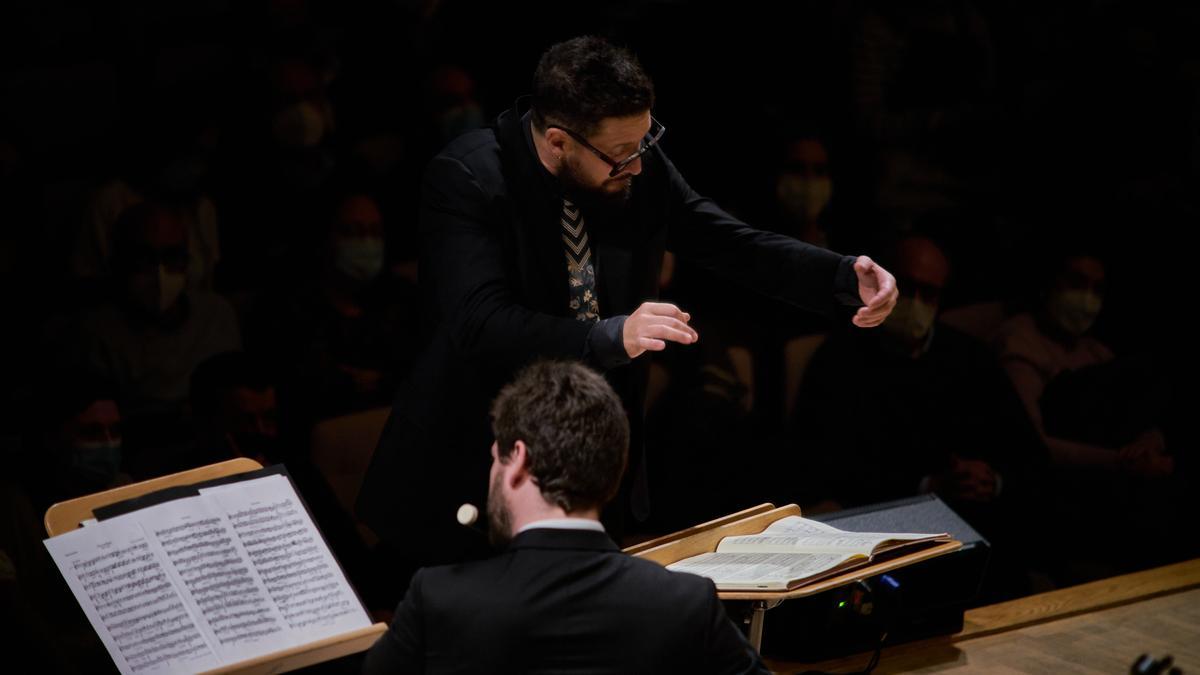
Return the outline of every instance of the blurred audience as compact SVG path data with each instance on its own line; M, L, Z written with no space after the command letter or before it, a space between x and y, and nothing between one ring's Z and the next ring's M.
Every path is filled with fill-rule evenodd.
M241 347L239 327L232 307L224 298L209 292L187 288L188 236L184 223L173 209L151 201L128 207L114 223L112 259L113 275L112 299L81 313L75 353L83 367L115 383L126 418L129 437L133 444L130 469L139 476L177 469L190 438L187 405L188 385L193 369L209 356Z
M837 332L822 344L806 370L791 430L791 466L803 489L793 498L824 511L930 492L937 494L997 545L1001 565L1019 560L1025 534L1012 530L1032 508L1038 466L1044 452L1023 414L1020 403L984 343L936 321L943 293L951 278L951 264L937 242L918 234L902 238L881 264L894 271L900 295L896 308L878 330ZM988 592L996 596L1020 595L1026 582L1015 569L1003 569Z

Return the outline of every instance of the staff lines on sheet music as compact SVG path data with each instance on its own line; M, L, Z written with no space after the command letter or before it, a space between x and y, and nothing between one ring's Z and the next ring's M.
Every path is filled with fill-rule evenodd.
M280 592L286 589L298 586L306 585L327 579L332 579L336 577L332 571L327 573L310 578L297 581L272 587L268 586L273 598L281 605L286 604L291 598L301 596L311 592L308 587L301 590L287 594Z
M77 563L75 566L76 576L81 582L96 576L104 575L115 570L129 565L154 559L154 552L147 552L142 554L118 560L105 567L93 569L82 573L77 571L84 566ZM126 549L123 551L128 551L133 549Z
M223 590L229 592L233 589L249 585L253 587L253 579L247 576L221 581L202 588L189 589L193 596L196 597L199 603L200 599L198 596L206 596L217 591Z
M198 651L208 651L207 645L202 643L176 652L161 655L154 659L149 660L136 665L131 663L131 667L135 672L153 667L163 662L185 657Z
M308 586L297 592L285 594L281 593L277 596L273 596L281 608L294 606L300 603L299 599L294 601L291 599L302 597L316 593L320 593L331 588L337 588L339 585L336 579L327 583L315 586ZM332 575L324 575L325 579ZM310 583L308 580L302 583Z
M292 507L292 499L284 499L281 501L262 506L254 507L230 513L229 516L232 520L237 520L242 518L251 517L265 513L272 513L281 509Z
M263 577L264 582L271 588L275 584L281 580L293 578L312 573L317 573L322 571L328 569L327 565L322 562L314 566L289 572L283 573L274 577Z
M241 523L234 523L234 526L243 540L252 540L257 537L287 528L293 528L300 527L302 530L305 522L299 518L281 521L272 517L271 521L272 525L264 527L257 527L251 530L251 526Z
M244 567L239 567L222 571L214 571L198 576L184 579L184 583L189 589L197 587L206 582L216 579L225 579L231 577L248 577L248 568ZM180 575L183 576L183 570ZM186 570L190 572L193 570Z
M212 552L211 554L202 554L180 559L174 561L177 567L184 565L190 565L201 558L214 557L218 555L226 555L221 559L207 562L197 565L187 567L186 571L191 572L197 572L209 569L219 569L242 563L242 561L235 548L231 547L230 548Z
M228 546L232 541L232 537L224 537L224 538L208 541L200 541L173 549L167 549L170 556L174 559L179 553L199 550L206 547L219 546Z
M295 551L272 556L268 555L264 556L260 555L254 555L254 562L256 567L260 568L265 565L281 560L296 556L302 556L314 552L319 552L322 548L315 544Z
M301 528L290 530L269 536L263 537L256 539L243 539L243 544L253 553L258 553L258 547L264 546L282 540L285 546L300 540L303 544L313 540L310 536L302 539L297 538L306 533L306 528ZM289 541L289 537L294 538Z
M134 662L139 660L150 654L154 654L158 650L165 650L170 649L193 642L200 636L197 632L191 636L186 636L143 651L132 655L123 655L134 671L143 670L164 660L168 660L176 657L173 655L164 655L145 664L135 664ZM183 653L190 653L202 648L207 652L207 645L201 644Z
M148 542L143 541L128 547L117 549L96 557L85 560L72 561L72 569L76 571L78 577L78 570L89 568L101 562L111 558L117 558L125 555L132 551L148 550L149 546Z
M205 613L231 608L265 603L266 599L259 595L256 595L248 598L243 596L233 598L229 598L224 596L219 596L203 599L198 599L197 603Z
M154 531L154 535L161 540L165 537L169 537L178 532L198 527L210 527L219 523L221 519L217 517L212 517L199 520L190 521L177 525Z
M172 589L147 601L107 613L100 613L101 621L111 618L113 618L137 611L143 608L165 601L175 594Z
M148 620L168 612L182 610L184 606L182 602L177 602L161 608L147 614L131 617L115 623L105 624L110 631L122 629L139 622Z
M250 610L237 611L225 614L215 614L218 610L214 610L211 622L215 623L239 620L252 616L262 616L271 611L271 607L261 607Z
M152 591L144 589L143 587L156 581L162 581L166 579L165 573L160 571L159 573L142 579L135 580L95 593L88 593L88 597L98 606L106 606L111 603L123 601ZM111 598L131 589L139 589L143 589L128 597L121 597L117 600L111 600ZM169 582L159 587L169 587ZM99 599L105 602L95 602Z
M118 598L101 603L95 602L94 596L89 596L95 606L98 610L114 605L120 605L136 598L166 590L171 591L172 587L169 581L164 581L164 583L154 587L137 592L128 596ZM165 579L161 574L159 577Z
M194 631L195 627L193 623L189 622L187 624L154 636L148 637L129 644L119 644L118 647L123 654L128 650L133 649L145 644L168 638L188 630ZM145 651L145 653L164 648L164 644ZM194 633L191 639L198 637L198 633ZM137 657L136 653L133 657L125 657L128 659ZM165 646L174 646L171 642ZM179 641L190 638L186 636Z
M251 631L237 637L226 640L219 640L223 644L227 642L242 641L246 641L283 631L282 629L274 628L275 629L270 629L255 631Z
M355 611L354 607L345 607L340 611L329 614L319 614L312 619L294 622L288 621L293 628L300 628L319 623L324 623L332 619ZM332 603L329 607L337 606Z
M247 550L257 564L261 559L270 557L270 555L281 551L287 551L293 546L315 542L314 538L310 536L300 537L295 539L270 546L259 548L247 548Z
M279 579L282 572L300 567L301 568L312 563L318 563L320 567L324 567L323 555L318 551L315 555L311 555L307 557L285 562L269 567L258 566L258 568L261 576L265 579Z
M149 631L154 631L164 626L173 624L178 626L181 622L188 622L179 627L186 629L194 626L193 625L187 615L183 614L175 617L164 617L152 623L137 627L121 633L116 633L110 632L115 641L120 642L143 635ZM147 639L156 639L161 635L156 633Z
M80 584L85 591L91 591L92 589L104 586L137 576L138 574L143 573L159 568L158 562L153 562L136 568L132 568L124 572Z
M237 552L235 547L231 546L227 548L210 551L199 551L193 555L176 558L172 557L172 561L177 567L183 565L190 565L202 559L215 557L221 555L232 555L236 556Z

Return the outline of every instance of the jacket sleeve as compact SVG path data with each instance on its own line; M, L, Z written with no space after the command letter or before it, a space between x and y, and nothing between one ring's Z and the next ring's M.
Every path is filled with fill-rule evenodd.
M539 357L580 359L584 357L592 324L534 311L518 303L507 284L503 245L495 225L488 222L487 198L476 178L463 163L454 158L439 156L431 161L424 176L420 214L424 255L421 271L432 279L435 301L448 329L450 339L458 353L473 361L506 372L514 371L531 359Z
M668 225L667 248L678 255L727 279L740 283L766 295L832 317L840 307L863 307L857 288L857 276L853 269L855 256L844 255L779 234L755 229L724 211L711 200L696 193L666 156L661 152L657 155L663 162L668 178L673 216Z
M400 673L415 675L425 672L425 641L421 600L422 570L418 570L414 575L405 596L398 606L389 628L368 651L363 661L362 674L369 675Z

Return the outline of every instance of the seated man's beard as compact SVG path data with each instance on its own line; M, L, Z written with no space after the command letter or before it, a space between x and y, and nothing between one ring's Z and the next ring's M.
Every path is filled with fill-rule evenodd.
M505 548L512 539L512 515L505 504L501 495L501 476L498 472L489 487L487 503L488 529L489 542L497 549Z

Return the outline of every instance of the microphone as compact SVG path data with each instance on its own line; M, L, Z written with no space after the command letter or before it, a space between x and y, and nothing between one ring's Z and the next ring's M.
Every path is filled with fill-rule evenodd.
M468 503L464 503L458 508L456 516L458 523L464 526L469 527L475 524L479 515L479 510L475 505Z

